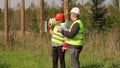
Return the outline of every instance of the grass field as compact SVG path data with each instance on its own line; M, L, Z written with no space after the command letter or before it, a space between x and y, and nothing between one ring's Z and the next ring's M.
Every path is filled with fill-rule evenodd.
M3 50L5 51L1 51L0 54L0 68L52 68L51 59L51 55L42 54L39 52L32 51L26 50L21 51L19 50ZM84 50L83 50L80 56L81 66L81 68L120 68L120 60L119 56L115 58L116 57L110 57L112 58L106 57L101 57L94 53L86 52L86 54ZM66 52L66 66L67 68L71 68L70 61L70 59L69 52Z
M30 34L28 33L25 38L25 41L20 41L20 37L15 33L11 33L13 34L10 34L10 44L8 49L5 48L4 41L2 34L0 34L0 68L52 68L51 57L51 45L50 36L49 34L45 34L43 41L40 41L39 36L35 34ZM119 47L120 41L120 35L118 30L114 30L114 29L109 32L105 33L88 32L85 36L85 44L82 51L80 55L80 58L81 68L120 68L120 45ZM71 68L69 52L68 50L66 53L66 68Z
M38 54L36 54L30 51L22 51L24 52L20 51L2 51L0 54L0 68L50 68L51 67L50 56L46 56ZM48 65L46 65L47 62Z

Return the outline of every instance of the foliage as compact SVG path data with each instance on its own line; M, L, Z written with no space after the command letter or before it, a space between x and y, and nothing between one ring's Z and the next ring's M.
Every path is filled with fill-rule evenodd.
M3 31L4 29L4 22L2 21L0 21L0 31Z
M120 20L119 22L120 17L119 14L120 14L118 9L118 0L113 0L113 5L108 5L108 7L102 6L101 5L102 2L104 2L104 0L92 0L93 2L92 6L90 2L89 2L84 5L79 4L81 3L76 3L77 0L69 0L69 10L70 12L71 8L76 6L79 7L81 12L80 17L85 24L86 30L91 30L96 29L94 30L99 29L108 30L116 26L120 26L119 25ZM38 28L39 20L39 7L38 7L33 3L35 2L31 3L30 7L25 10L25 27L26 31L30 31L39 32L39 26ZM9 22L10 30L20 30L20 9L16 10L14 10L11 8L9 8L9 12L8 13L9 17L7 18L9 18ZM59 7L59 6L50 7L47 3L48 2L44 2L43 13L43 20L45 21L47 20L48 22L48 19L54 17L56 13L61 12L63 12L63 7L64 7L63 5ZM0 30L3 30L4 28L4 16L1 8L0 11ZM93 7L90 7L91 6Z
M93 16L92 21L93 19L92 23L92 27L96 29L97 27L98 30L103 28L103 24L104 26L106 22L105 16L106 10L105 6L101 6L101 4L104 0L99 1L101 0L92 0L93 5L92 6Z
M34 10L32 12L32 20L31 24L32 22L31 27L31 31L36 32L34 33L39 33L39 23L37 17L37 12L38 11Z
M1 8L0 10L0 31L4 30L4 19L3 21L4 17L2 16L4 16Z
M11 29L14 30L16 29L13 28L13 24L16 24L12 22L14 15L13 17L14 13L14 12L12 8L8 8L8 27L11 31Z
M119 0L112 0L113 4L119 9Z
M113 6L109 6L107 15L105 16L106 18L106 24L104 26L106 30L111 29L115 27L120 27L120 14L118 9L115 5Z
M2 9L0 7L0 14L2 14Z

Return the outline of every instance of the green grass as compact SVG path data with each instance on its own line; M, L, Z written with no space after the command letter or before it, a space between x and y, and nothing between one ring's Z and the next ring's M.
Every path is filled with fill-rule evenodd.
M81 68L120 68L120 57L115 55L113 56L112 57L113 53L111 56L107 55L108 56L104 55L108 53L103 53L103 55L101 51L95 51L97 50L92 51L88 49L88 50L83 49L83 50L80 56L81 64Z
M32 51L26 50L22 51L18 50L3 50L5 51L1 51L0 54L0 68L52 68L51 57L51 55L42 54L39 52ZM80 56L81 68L120 68L120 58L118 57L117 59L113 58L103 58L96 55L91 54L93 53L88 52L84 53L86 52L83 50ZM66 52L66 66L67 68L71 68L70 59L69 52Z
M29 33L29 31L25 38L25 39L24 43L22 39L22 42L20 36L14 33L12 34L10 34L10 44L8 49L5 48L5 45L2 37L4 37L2 34L0 37L0 68L52 68L51 53L51 46L50 35L48 34L45 35L42 42L41 40L40 42L39 36L35 34ZM112 31L106 33L102 32L103 33L91 32L86 32L85 40L85 44L82 51L80 55L80 58L81 68L120 68L120 45L119 47L120 41L120 37L119 30L115 29L110 30ZM70 58L69 51L67 51L66 54L66 59L65 57L66 63L66 68L71 68Z
M40 55L39 53L37 54L33 52L29 51L2 51L0 54L0 68L50 68L51 66L51 61L50 56L48 56ZM50 65L47 65L48 64Z

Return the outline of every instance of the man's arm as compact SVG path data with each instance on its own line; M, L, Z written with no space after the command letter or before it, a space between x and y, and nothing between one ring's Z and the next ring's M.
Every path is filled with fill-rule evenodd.
M62 30L62 34L67 37L69 38L73 38L78 32L80 28L78 23L75 23L72 28L71 31L68 31Z
M51 29L49 30L51 35L53 34L53 30Z

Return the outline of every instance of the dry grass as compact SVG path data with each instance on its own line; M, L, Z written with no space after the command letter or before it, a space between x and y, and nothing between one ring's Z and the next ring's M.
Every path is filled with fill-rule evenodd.
M85 43L84 50L88 50L92 52L94 57L95 56L103 57L104 59L109 58L116 58L117 59L119 55L120 57L120 28L115 28L113 29L112 29L108 32L100 32L98 33L97 31L91 32L86 32Z
M111 57L109 58L115 57L113 58L120 56L120 28L115 27L117 28L112 29L108 32L100 32L98 33L97 31L91 32L90 31L86 32L85 39L84 51L89 51L89 52L93 53L93 56L97 56L105 58L105 59ZM50 55L49 53L51 49L50 35L47 32L44 36L43 41L40 41L40 39L39 34L35 34L30 32L25 32L25 41L22 40L20 34L20 32L10 32L10 48L15 49L20 49L24 50L29 49L31 50L40 52L45 54L46 51L46 54ZM4 44L4 33L2 32L0 32L0 43L3 44ZM46 49L47 47L47 51Z
M89 31L87 32L86 30L85 40L85 44L83 48L83 50L80 56L80 59L82 63L81 64L82 67L85 68L90 68L88 67L95 68L119 68L119 64L120 60L119 55L120 57L120 28L115 28L113 29L112 29L108 32L99 32L99 33L96 31L91 32ZM29 52L33 54L33 53L38 56L39 56L39 57L43 56L49 59L48 61L51 61L51 44L50 37L49 33L44 33L44 37L43 40L40 40L39 34L37 34L30 32L25 32L25 41L23 41L20 35L20 32L10 32L10 42L9 49L13 51L13 52L17 52L19 53L23 52L23 53L27 51L29 54ZM4 39L3 41L4 37L4 33L2 32L0 32L0 51L3 51L4 53ZM70 53L66 53L66 59L67 67L70 67L70 58L68 54ZM43 62L43 64L45 67L44 63L45 64L48 62ZM42 57L43 61L47 59L43 59L43 57ZM33 60L34 62L34 58L33 56ZM50 63L49 63L50 65L52 64ZM22 60L21 62L23 62ZM16 65L15 63L14 65ZM48 68L47 66L46 68Z

